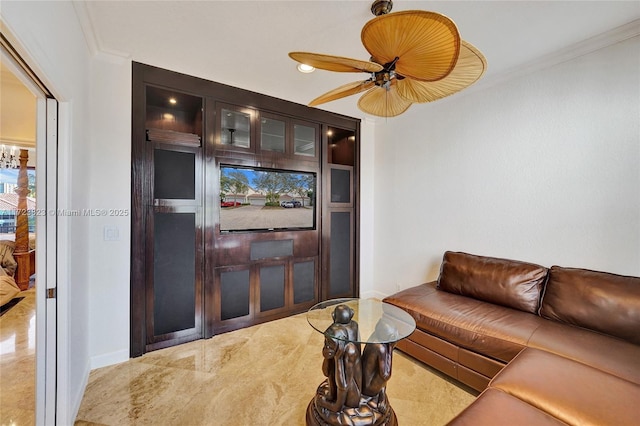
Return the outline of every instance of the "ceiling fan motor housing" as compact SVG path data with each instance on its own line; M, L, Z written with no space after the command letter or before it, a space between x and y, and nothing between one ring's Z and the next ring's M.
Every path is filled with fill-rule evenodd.
M375 0L372 4L371 8L371 12L376 16L381 16L379 15L387 14L391 12L393 6L393 2L390 0Z

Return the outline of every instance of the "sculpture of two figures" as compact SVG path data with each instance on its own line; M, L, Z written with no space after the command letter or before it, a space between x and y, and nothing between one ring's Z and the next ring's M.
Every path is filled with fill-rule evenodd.
M391 338L396 329L382 318L376 325L375 334L368 341L394 341L394 343L367 343L361 352L358 325L353 319L354 311L346 305L338 305L332 314L333 324L326 330L323 351L323 374L328 378L319 387L316 395L309 405L307 412L307 425L348 425L352 426L379 425L391 426L397 423L395 414L387 402L386 391L386 384L391 375L391 361L395 340Z

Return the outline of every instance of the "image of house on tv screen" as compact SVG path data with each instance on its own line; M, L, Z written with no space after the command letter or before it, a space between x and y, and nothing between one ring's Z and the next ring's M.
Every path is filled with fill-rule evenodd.
M316 173L239 167L231 166L221 166L220 183L220 231L227 232L286 230L302 230L315 229L315 205Z

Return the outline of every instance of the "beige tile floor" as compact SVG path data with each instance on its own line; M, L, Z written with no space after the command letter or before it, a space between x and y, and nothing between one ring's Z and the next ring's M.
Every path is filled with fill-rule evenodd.
M320 369L322 361L322 336L310 328L303 314L186 344L153 352L121 364L92 371L77 419L76 425L264 425L303 425L305 409L317 386L324 379ZM35 289L20 294L26 297L0 319L0 425L33 425L35 421L34 403L35 331ZM394 355L393 374L388 386L388 393L401 425L443 425L474 400L474 394L452 383L427 367L397 351Z
M18 297L25 297L18 304L13 307L0 318L0 425L14 425L18 426L35 424L35 291L35 287L19 294Z
M121 364L92 371L75 425L199 425L233 426L255 425L304 425L305 408L324 378L321 371L323 338L308 325L303 314L284 319L149 353ZM474 400L475 395L467 390L457 386L425 366L397 351L394 355L392 377L388 385L388 395L401 425L443 425Z

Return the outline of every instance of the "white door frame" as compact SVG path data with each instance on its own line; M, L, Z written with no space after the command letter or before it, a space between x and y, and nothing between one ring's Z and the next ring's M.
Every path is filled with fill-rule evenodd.
M66 358L58 356L58 313L57 284L59 280L57 263L58 259L58 231L57 227L58 191L58 103L47 89L24 61L19 42L9 32L4 22L0 22L2 30L2 60L22 82L36 97L36 236L36 324L35 403L36 425L55 425L60 401L57 397L59 388L58 363ZM66 383L63 376L62 384Z

